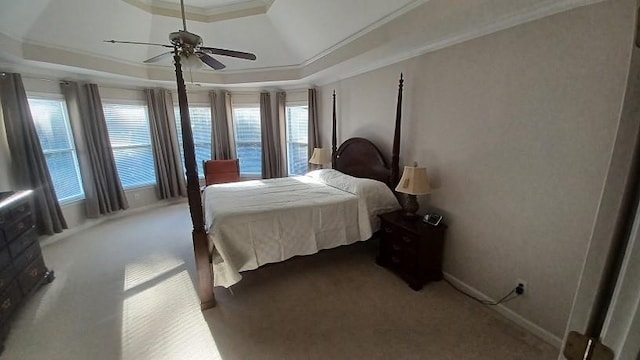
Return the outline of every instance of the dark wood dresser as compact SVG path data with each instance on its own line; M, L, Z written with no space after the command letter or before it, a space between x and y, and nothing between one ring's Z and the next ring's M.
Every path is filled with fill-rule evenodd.
M18 191L16 192L0 192L0 354L4 346L4 342L8 334L10 322L16 312L32 293L39 288L42 283L54 281L53 272L48 270L44 263L31 211L31 191Z
M442 260L444 241L447 227L444 223L436 226L425 223L419 218L413 219L406 219L402 214L401 210L380 215L382 235L377 263L382 266L392 269L408 282L409 286L416 291L421 289L427 281L442 280Z

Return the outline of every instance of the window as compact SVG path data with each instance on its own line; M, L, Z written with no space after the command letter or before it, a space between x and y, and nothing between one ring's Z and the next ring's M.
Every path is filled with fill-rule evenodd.
M103 107L110 139L117 168L123 188L126 189L154 184L156 180L147 109L144 105L104 103Z
M288 171L289 175L301 175L307 172L308 168L308 106L286 106L286 134Z
M203 161L213 159L211 151L212 147L212 123L210 107L202 107L190 106L189 111L190 117L196 156L196 163L199 173L199 178L205 178L201 168ZM184 156L181 124L179 107L174 107L175 118L180 152L184 170L186 171L184 163Z
M262 159L260 108L258 107L233 107L233 118L237 157L240 161L240 171L241 175L257 176L261 176L262 172Z
M76 151L64 101L60 100L30 98L28 101L36 129L51 177L58 200L62 204L67 203L84 198L82 182L78 164Z

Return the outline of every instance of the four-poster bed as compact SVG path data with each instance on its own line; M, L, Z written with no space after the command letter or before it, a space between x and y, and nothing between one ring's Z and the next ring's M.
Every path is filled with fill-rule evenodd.
M402 91L403 83L402 74L399 84L391 167L387 165L382 154L373 143L363 138L351 138L337 148L336 109L336 97L333 93L332 166L334 170L310 174L306 177L276 179L245 183L233 190L222 185L209 186L204 192L205 208L202 206L186 95L178 58L175 58L181 119L190 211L193 224L193 240L202 310L215 306L214 285L231 286L241 278L238 272L256 268L265 263L281 261L293 256L311 254L320 250L369 238L374 229L378 213L398 205L391 191L398 181ZM283 231L282 220L292 214L311 219L308 226L304 225L297 229ZM256 240L249 230L253 224L260 223L267 213L277 218L265 220L266 225L257 229L267 229L264 239ZM303 187L308 191L290 198L282 197L283 193L291 194L290 189ZM248 203L233 197L233 191L254 202ZM268 208L260 200L275 202L275 208ZM335 216L330 221L328 214L344 214L342 220ZM285 233L293 233L291 240L281 240L287 237ZM384 183L384 191L375 185L379 182ZM221 269L225 274L214 274L214 269ZM331 188L336 185L346 187L341 190ZM309 227L310 234L300 233ZM298 235L302 240L291 243ZM278 219L277 210L283 214Z

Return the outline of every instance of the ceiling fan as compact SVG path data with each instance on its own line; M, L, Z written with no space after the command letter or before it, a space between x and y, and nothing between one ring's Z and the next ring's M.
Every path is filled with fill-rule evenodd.
M169 38L171 45L167 44L150 43L130 41L104 40L104 42L113 43L133 44L144 45L160 46L168 48L173 48L173 50L150 58L144 61L144 63L154 63L173 55L178 55L184 60L196 58L202 62L215 70L225 69L225 65L210 55L218 55L249 60L256 60L256 54L246 52L202 46L202 38L198 35L187 31L186 20L184 6L184 0L180 0L183 26L183 30L179 30L169 34Z

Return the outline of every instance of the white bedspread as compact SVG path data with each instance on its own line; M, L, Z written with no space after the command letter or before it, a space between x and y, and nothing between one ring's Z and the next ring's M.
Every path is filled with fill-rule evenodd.
M332 170L322 170L319 177L316 171L304 176L213 185L206 188L204 194L205 222L208 233L210 249L213 257L214 285L228 287L241 280L241 271L251 270L268 263L279 262L298 255L309 255L319 251L368 239L377 228L377 213L392 210L399 207L391 191L382 182L384 195L374 194L373 201L367 201L362 193L372 192L356 190L357 186L342 190L326 184L326 177L333 179L348 176ZM367 208L367 202L372 204Z

